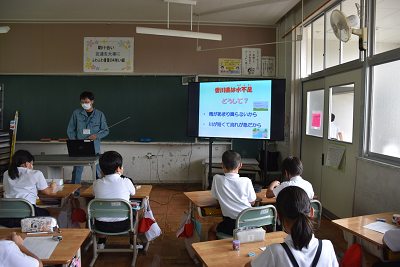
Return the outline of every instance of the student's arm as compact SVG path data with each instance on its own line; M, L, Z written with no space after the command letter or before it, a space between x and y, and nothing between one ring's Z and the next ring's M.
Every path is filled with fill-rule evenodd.
M273 191L274 188L280 185L280 182L278 181L273 181L269 186L266 193L266 197L271 198L275 197L275 195Z
M52 193L57 187L56 183L52 182L49 187L46 188L42 190L38 190L43 194L48 195Z
M341 132L339 132L338 135L340 140L343 141L343 137Z
M31 252L25 247L23 245L23 239L18 235L14 232L13 231L10 235L10 239L17 245L21 252L35 259L39 262L39 267L43 267L43 263L41 261L36 255Z

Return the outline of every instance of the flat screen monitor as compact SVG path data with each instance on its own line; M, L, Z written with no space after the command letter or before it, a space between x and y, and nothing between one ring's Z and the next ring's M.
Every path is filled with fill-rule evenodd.
M255 139L275 141L284 141L285 111L285 95L286 79L266 79L264 80L254 80L211 82L198 82L189 84L189 92L188 136L193 137L216 138L249 139Z

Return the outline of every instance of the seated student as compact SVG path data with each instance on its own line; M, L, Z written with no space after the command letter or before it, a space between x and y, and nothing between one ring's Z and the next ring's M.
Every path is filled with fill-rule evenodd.
M382 240L383 244L387 245L391 251L395 252L399 252L400 250L400 229L395 229L393 230L386 231L384 235ZM379 262L373 264L373 267L392 267L399 266L400 262L399 261L389 262L383 262L379 261ZM395 219L397 225L400 227L400 216Z
M121 178L123 171L123 160L121 155L115 151L108 151L101 155L99 161L101 175L104 177L95 181L93 185L93 193L96 198L113 198L124 199L128 201L130 200L130 196L135 194L135 189L130 179L128 178ZM130 219L126 217L124 218L100 217L95 219L96 226L100 231L109 232L121 232L130 229ZM105 247L106 239L106 235L99 235L98 248L103 250ZM137 211L133 209L133 214L134 220L137 220ZM133 241L131 236L131 248L133 248ZM137 245L137 248L143 248L143 245ZM136 231L137 233L138 224L136 226Z
M23 239L18 235L14 231L8 236L0 239L0 267L18 267L22 266L27 267L43 267L43 264L39 258L31 252L25 247L23 245Z
M282 183L282 184L278 181L273 181L269 186L267 190L266 197L272 198L273 197L277 197L280 191L284 188L290 186L297 186L302 188L307 194L310 199L313 199L314 193L312 185L307 180L302 179L301 175L303 170L303 166L300 160L296 157L287 157L282 163L282 171L288 181Z
M22 198L30 202L35 207L35 216L49 216L49 212L45 209L36 207L36 201L38 198L38 191L46 195L50 195L57 186L53 181L49 188L42 172L37 170L33 170L34 157L26 150L17 150L12 158L12 161L8 169L3 176L3 180L4 198ZM8 227L21 227L20 222L21 219L13 218L0 218L0 225Z
M335 252L331 241L327 240L319 240L314 237L314 231L312 219L314 212L309 199L305 191L299 187L295 186L289 186L281 191L277 198L276 205L278 217L282 223L284 228L289 235L284 239L284 243L275 243L268 246L261 254L251 261L246 264L245 267L289 266L297 266L290 258L289 254L292 254L294 260L300 267L319 266L334 267L339 266L337 260ZM315 259L316 265L311 265ZM320 255L317 254L320 249Z
M221 223L213 225L209 230L208 235L208 240L217 240L216 232L222 232L229 235L233 235L233 231L235 228L236 218L241 211L254 205L256 199L256 195L251 181L249 178L239 177L238 171L242 166L240 153L232 150L229 150L223 153L221 165L224 171L225 175L220 175L218 174L213 177L213 182L211 190L211 195L218 200L219 204L220 204L223 216L223 220Z

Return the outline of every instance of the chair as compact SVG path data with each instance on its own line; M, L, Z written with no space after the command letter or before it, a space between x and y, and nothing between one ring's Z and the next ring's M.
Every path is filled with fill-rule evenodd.
M24 199L20 198L2 198L0 203L0 218L24 218L30 216L35 216L35 210L32 204L28 201Z
M87 209L88 213L88 223L89 229L92 234L91 241L93 244L93 258L89 266L93 267L94 264L98 256L98 253L105 252L129 252L133 253L133 258L131 266L134 267L137 259L138 252L136 248L136 235L135 228L137 221L133 222L133 217L132 208L129 202L125 200L121 199L94 199L89 202ZM93 219L97 217L128 217L130 220L130 228L123 232L113 233L103 232L97 229ZM133 249L128 248L124 249L123 248L101 249L97 248L97 234L112 235L122 235L127 233L130 234L133 241Z
M237 218L235 227L236 229L241 227L248 226L259 226L272 225L274 233L276 230L277 215L276 208L272 205L267 205L265 206L255 207L251 207L246 209L239 213ZM220 240L221 239L233 238L234 237L218 231L217 236Z
M317 218L318 222L317 225L317 229L316 227L315 231L318 231L320 227L321 222L322 210L322 205L318 200L314 199L312 200L311 201L311 205L314 209L314 217L312 218Z

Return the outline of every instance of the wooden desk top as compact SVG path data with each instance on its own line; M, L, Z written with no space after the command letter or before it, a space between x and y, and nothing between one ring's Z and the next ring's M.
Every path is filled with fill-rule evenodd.
M392 218L393 214L399 214L400 212L389 212L385 213L376 214L361 216L342 219L334 220L333 219L332 223L340 228L353 234L374 244L380 247L386 247L382 242L383 234L363 227L364 226L376 222L376 219L379 218L386 219L386 223L392 224Z
M64 198L68 196L82 186L78 184L64 184L63 187L63 189L54 193L48 195L40 194L39 192L38 196L41 197L49 197Z
M25 233L21 233L21 229L1 228L0 231L0 237L8 236L11 232L15 232L23 238L27 237L51 236L55 235L63 237L63 240L59 242L49 259L42 259L43 264L69 264L76 253L90 232L88 229L61 229L62 233L57 232L53 234L42 234L28 235Z
M151 185L140 185L141 187L140 189L136 189L135 195L131 196L131 198L149 198L149 196L151 192L153 186ZM91 185L91 186L82 192L80 194L81 197L93 198L94 197L93 192L93 185Z
M276 197L272 198L267 198L266 195L267 189L262 189L261 192L257 193L256 194L257 197L261 199L260 204L263 205L275 204L276 202ZM318 199L318 198L315 194L313 198L314 199Z
M193 243L192 246L195 252L204 264L206 266L230 267L235 266L244 266L248 262L255 258L262 252L259 248L261 247L265 247L273 243L282 243L284 239L287 235L285 232L281 231L277 232L266 233L264 241L260 242L254 242L250 243L240 244L240 251L232 251L232 244L233 238L212 241ZM248 253L252 253L253 251L256 255L253 257L248 257Z
M202 207L219 206L219 204L217 200L211 195L211 191L209 190L205 190L207 191L198 191L188 192L184 192L185 196L192 202L194 206L198 207Z

